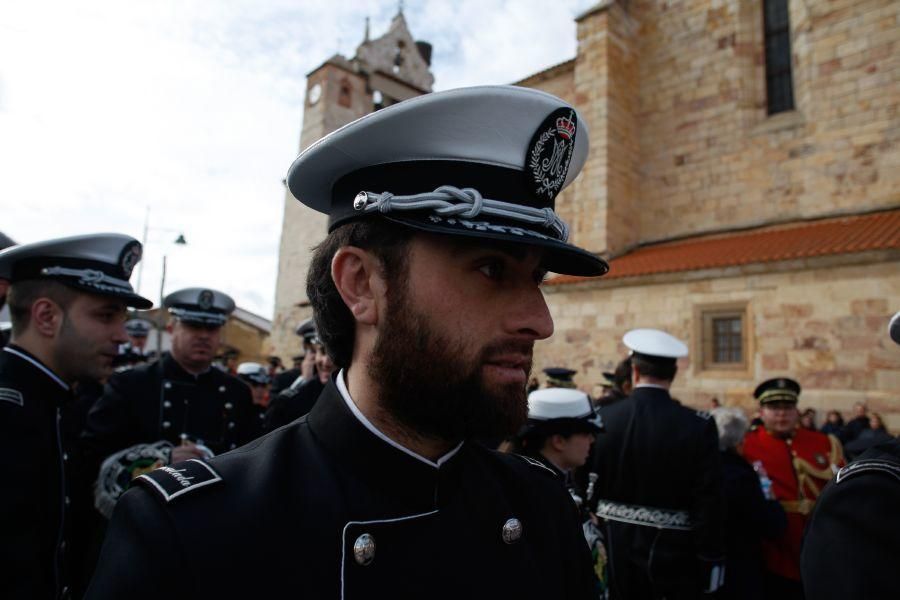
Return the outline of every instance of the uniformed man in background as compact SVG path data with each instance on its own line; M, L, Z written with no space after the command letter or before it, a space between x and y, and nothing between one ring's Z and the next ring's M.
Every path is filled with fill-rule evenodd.
M549 388L533 391L528 397L528 423L519 437L522 454L535 459L551 470L566 487L579 506L586 506L585 490L576 488L572 475L576 468L584 465L596 436L600 431L599 420L586 393L574 389Z
M88 598L432 598L515 598L519 600L589 598L593 592L588 551L571 498L548 470L514 455L501 454L469 440L515 433L528 416L525 392L535 341L551 336L553 324L540 287L546 271L595 277L609 268L601 258L567 243L568 228L553 211L555 197L577 174L586 159L587 133L574 108L544 92L513 85L435 92L387 107L353 122L307 148L290 169L287 187L307 206L329 215L329 235L314 251L306 286L320 337L339 370L327 384L311 413L239 450L205 462L189 461L143 475L119 503Z
M264 420L267 408L270 402L270 379L268 370L266 366L255 362L245 362L238 365L237 370L237 377L247 385L251 392L252 400L252 410L254 414L253 425L254 432L252 438L259 437L264 431Z
M800 577L800 554L803 532L809 516L822 489L844 463L841 446L836 437L800 427L797 405L802 386L791 378L781 377L764 381L755 389L754 396L759 403L763 426L754 427L745 435L742 451L744 458L752 464L758 460L771 482L775 498L780 501L787 517L787 530L776 540L763 539L763 556L765 564L765 598L780 599L804 598Z
M70 547L75 523L69 522L73 481L77 452L61 432L63 411L72 401L71 385L78 380L99 380L110 375L119 344L127 340L124 325L127 306L149 308L152 303L136 294L127 280L141 256L141 244L126 235L106 234L73 237L20 245L0 252L0 278L9 283L9 303L13 325L11 342L0 351L0 465L5 480L0 498L0 598L32 600L64 598L81 595L77 573L70 568L78 550Z
M335 368L334 364L323 344L313 328L310 339L308 354L312 356L314 361L314 368L311 377L302 376L286 389L273 398L267 409L265 417L265 431L270 431L287 424L311 412L321 393L330 380Z
M313 341L316 336L314 323L312 318L308 318L299 324L295 331L302 341L302 352L292 357L293 363L293 368L277 375L272 379L271 392L273 397L292 386L296 387L315 377L315 354L313 346Z
M632 393L631 358L627 357L621 361L617 365L614 372L610 373L603 373L604 377L608 379L610 384L601 397L597 399L597 404L603 406L611 404L627 398Z
M592 552L594 572L596 576L597 598L603 597L607 587L607 554L600 531L587 506L587 494L591 492L589 478L576 478L576 470L585 466L591 454L591 449L596 437L603 429L602 423L595 411L590 397L580 390L568 388L547 388L531 392L528 397L528 422L519 436L516 451L539 462L552 471L571 496L578 510L586 540Z
M849 598L883 599L900 598L900 577L896 574L900 551L900 438L895 438L868 450L840 471L821 493L808 523L801 553L801 575L806 600L843 600ZM900 311L891 320L888 328L891 339L900 346Z
M633 390L630 397L598 409L607 432L597 439L594 449L597 480L592 506L596 515L605 521L606 539L609 551L610 597L616 599L659 598L696 598L705 593L713 593L721 586L724 576L724 502L717 430L714 420L672 400L669 390L677 372L677 359L687 356L687 345L664 331L652 329L637 329L627 332L622 341L631 351Z
M0 321L0 348L3 348L9 341L11 334L11 322L5 321ZM0 277L0 314L6 304L6 297L9 286L9 281ZM0 251L15 245L13 240L0 231Z
M235 306L233 299L223 292L202 288L187 288L169 294L163 301L170 314L168 327L173 347L157 361L117 374L110 378L101 397L89 414L83 438L87 450L96 466L112 454L139 445L164 441L171 445L171 462L220 454L252 440L257 423L248 386L237 379L211 366L220 342L221 330Z

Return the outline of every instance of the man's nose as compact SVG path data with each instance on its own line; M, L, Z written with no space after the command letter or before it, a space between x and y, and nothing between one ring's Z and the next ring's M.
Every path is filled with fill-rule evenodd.
M554 327L552 317L541 290L536 287L531 287L521 292L513 306L508 306L509 310L508 316L510 328L518 334L523 334L537 340L545 339L553 335Z

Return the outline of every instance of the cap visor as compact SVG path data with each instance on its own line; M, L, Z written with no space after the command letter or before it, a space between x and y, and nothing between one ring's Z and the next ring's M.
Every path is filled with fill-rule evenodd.
M140 309L148 309L152 307L154 302L137 294L131 294L123 297L126 303L126 305Z
M447 221L436 222L413 216L381 215L386 219L421 231L438 234L506 242L537 247L545 250L543 266L553 273L591 277L601 276L607 273L609 269L608 263L597 255L569 244L546 236L538 232L518 225L512 227L497 224L497 228L510 229L517 233L487 229L483 225L484 221L472 222L454 219L452 224Z

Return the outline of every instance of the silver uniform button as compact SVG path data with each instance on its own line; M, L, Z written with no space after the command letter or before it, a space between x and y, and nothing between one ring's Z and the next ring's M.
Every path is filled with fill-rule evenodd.
M169 400L165 400L163 403L163 407L166 409L172 408L171 407L172 405L170 401Z
M361 210L365 208L367 204L368 200L368 194L364 191L358 193L355 197L353 203L353 208L356 210Z
M219 387L218 390L220 393L224 393L226 391L226 387L223 385Z
M223 405L226 410L230 410L233 408L233 404L231 402L227 402Z
M228 422L227 428L230 430L234 429L236 425L235 424L234 422Z
M354 557L357 563L362 566L367 566L373 561L376 549L374 538L369 534L361 534L356 540L353 547Z
M171 427L171 423L168 421L163 421L162 426L163 429L168 429Z
M508 544L512 544L520 539L522 535L522 524L517 518L512 518L507 520L502 529L502 537L504 542Z
M171 389L172 385L170 382L166 381L164 384L164 388L167 389Z

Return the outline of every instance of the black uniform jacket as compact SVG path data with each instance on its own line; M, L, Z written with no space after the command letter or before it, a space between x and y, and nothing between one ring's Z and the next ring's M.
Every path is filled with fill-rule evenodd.
M900 439L896 438L868 450L857 460L844 467L824 489L818 499L804 538L801 557L801 574L807 600L823 600L857 598L876 600L900 598L900 575L896 572L900 561Z
M60 411L71 398L69 388L28 352L12 344L0 351L0 464L4 481L0 499L0 599L45 599L58 597L66 586L63 569L65 546L64 524L67 510L64 459L59 423Z
M696 576L696 559L718 563L724 556L724 497L722 485L722 469L715 422L706 414L684 407L672 400L667 390L655 387L636 387L629 398L598 409L607 431L597 437L594 448L595 468L598 478L590 506L596 510L598 500L657 509L687 512L690 518L692 530L658 529L653 526L614 522L618 534L608 536L611 580L630 578L636 570L659 583L669 580L681 587L685 580Z
M96 466L108 455L139 443L150 443L162 440L178 445L183 434L191 440L209 447L216 455L250 441L258 427L249 389L243 382L215 368L197 376L189 374L166 352L161 360L112 375L105 387L103 395L90 411L83 437L85 446Z
M438 468L405 452L377 436L354 415L333 383L329 383L311 414L208 463L216 472L181 484L186 491L167 502L149 479L177 491L183 474L200 474L200 462L174 477L155 471L126 493L118 505L87 599L308 598L535 598L589 598L591 587L588 551L570 498L549 471L513 455L503 455L467 441ZM519 537L515 532L513 518L520 524ZM371 551L358 557L355 548ZM510 543L503 540L505 525Z
M317 401L325 386L317 377L306 381L295 387L290 387L284 390L273 399L266 411L264 427L266 431L271 431L289 423L309 413Z
M274 396L291 386L295 380L299 378L301 374L301 370L298 368L293 368L277 374L273 377L269 392Z

